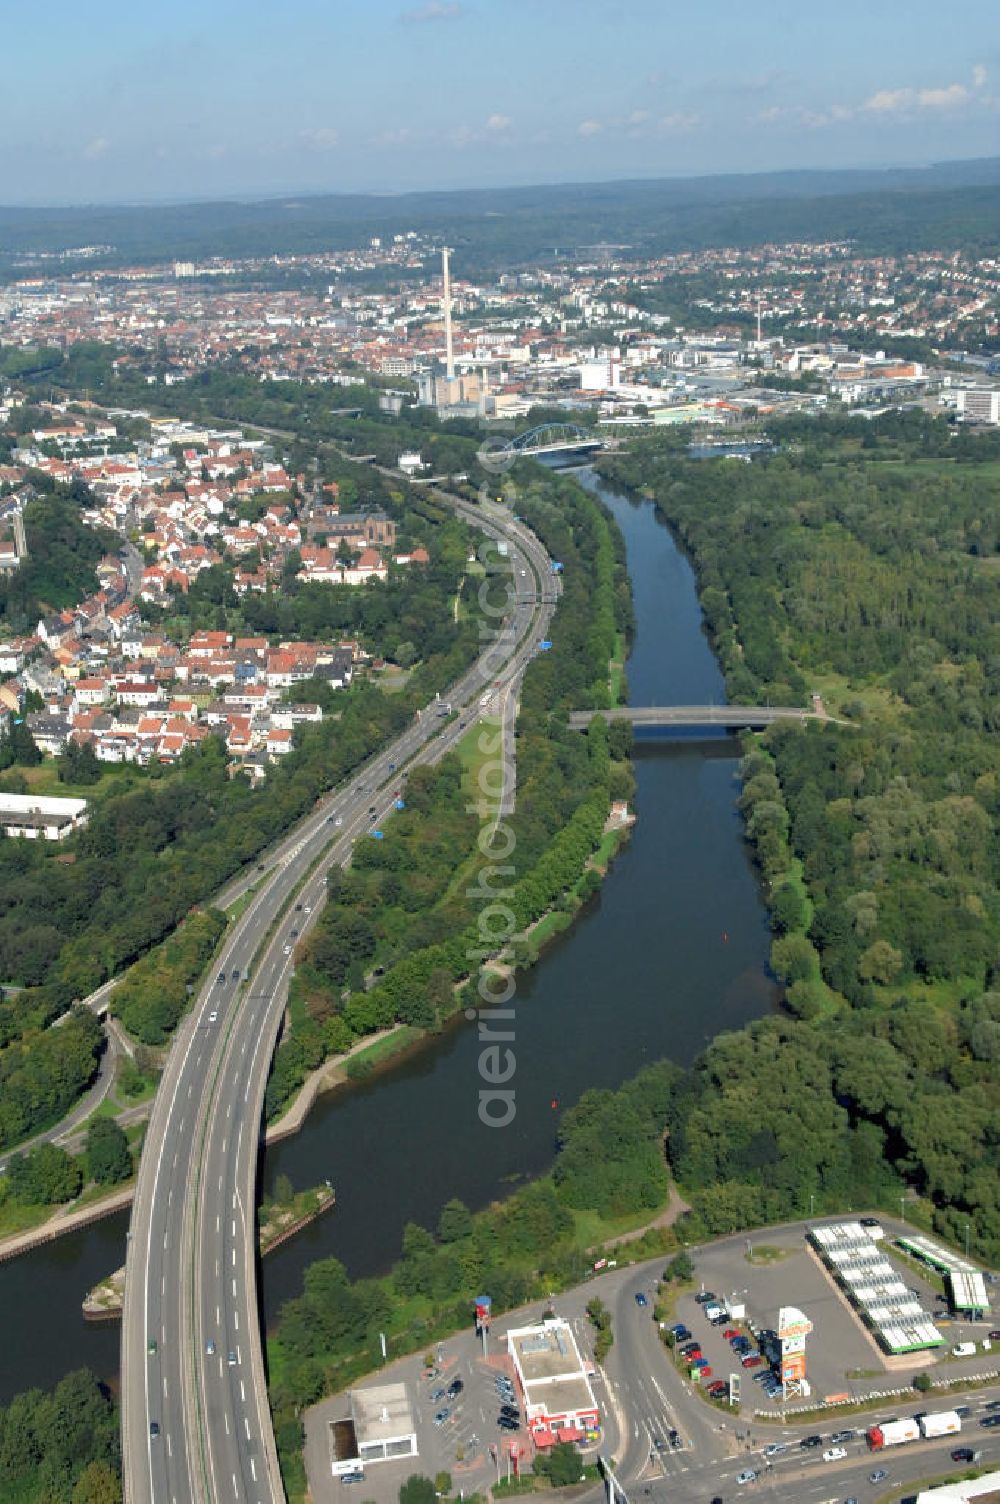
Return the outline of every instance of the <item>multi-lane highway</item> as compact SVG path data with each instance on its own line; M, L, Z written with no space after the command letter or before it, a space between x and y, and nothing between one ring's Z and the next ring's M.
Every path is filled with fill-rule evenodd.
M256 1284L255 1186L263 1099L274 1041L280 1026L297 940L308 930L323 902L325 874L330 865L349 861L352 843L392 808L402 771L416 763L437 760L458 740L486 691L510 726L517 683L551 620L556 592L546 551L528 530L502 510L455 504L460 513L495 539L507 539L515 591L505 628L488 645L473 667L398 738L329 798L273 853L266 873L254 871L242 886L260 885L228 933L215 966L177 1036L154 1105L140 1167L129 1237L122 1337L122 1429L125 1494L129 1504L215 1504L222 1499L267 1504L283 1499L266 1392Z

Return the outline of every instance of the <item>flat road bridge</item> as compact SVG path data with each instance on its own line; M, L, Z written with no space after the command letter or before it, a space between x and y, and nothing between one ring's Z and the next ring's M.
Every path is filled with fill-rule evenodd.
M591 710L571 712L568 723L572 729L585 730L596 714L602 716L608 721L628 721L635 727L719 727L732 730L764 728L777 722L789 720L801 722L829 719L812 711L797 707L766 706L712 705L673 706L621 706L599 711Z

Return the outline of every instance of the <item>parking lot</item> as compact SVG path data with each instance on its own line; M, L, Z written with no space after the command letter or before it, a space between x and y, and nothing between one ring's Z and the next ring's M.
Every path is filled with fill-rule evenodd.
M779 1309L783 1306L799 1307L814 1325L806 1343L808 1381L815 1397L848 1391L853 1380L883 1367L881 1355L805 1245L801 1232L792 1234L770 1233L763 1248L755 1254L752 1243L717 1245L695 1255L699 1291L679 1299L676 1320L683 1321L702 1345L704 1356L718 1377L727 1380L731 1372L741 1375L744 1406L767 1410L773 1403L753 1376L760 1369L744 1370L722 1333L733 1327L777 1330ZM711 1291L730 1307L744 1305L747 1320L713 1327L695 1297L701 1291Z

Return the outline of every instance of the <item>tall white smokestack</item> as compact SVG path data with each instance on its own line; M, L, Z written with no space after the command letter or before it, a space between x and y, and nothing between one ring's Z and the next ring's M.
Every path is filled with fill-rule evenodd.
M451 312L452 314L449 263L449 248L445 245L442 249L443 292L446 350L446 375L450 382L454 377L454 362Z

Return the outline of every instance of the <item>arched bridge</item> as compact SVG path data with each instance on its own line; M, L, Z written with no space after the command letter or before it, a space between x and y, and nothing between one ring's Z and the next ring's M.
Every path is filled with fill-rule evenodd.
M572 729L585 730L596 714L610 721L628 721L635 727L719 727L732 730L764 728L779 721L788 720L803 722L815 719L824 720L829 718L799 707L717 705L673 706L621 706L599 711L589 710L570 713L569 724Z
M537 426L514 437L504 446L505 452L515 455L532 455L592 452L605 448L603 439L595 435L594 431L577 425L553 422Z

